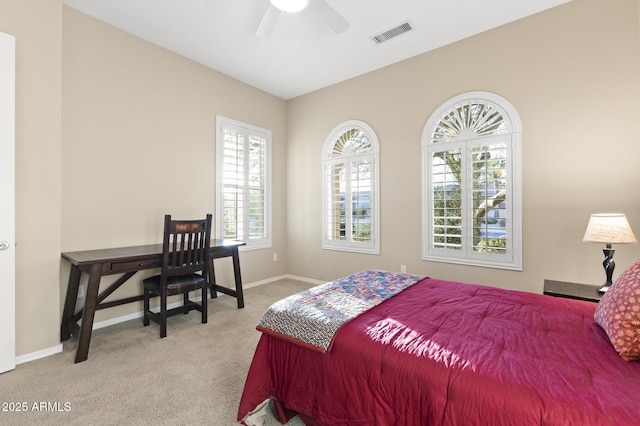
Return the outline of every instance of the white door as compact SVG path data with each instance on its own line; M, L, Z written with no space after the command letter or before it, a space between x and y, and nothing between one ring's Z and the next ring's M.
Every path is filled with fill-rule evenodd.
M15 369L15 181L15 38L10 35L0 32L0 373Z

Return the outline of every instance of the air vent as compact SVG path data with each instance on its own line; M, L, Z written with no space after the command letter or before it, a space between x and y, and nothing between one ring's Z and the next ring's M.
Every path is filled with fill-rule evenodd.
M371 38L376 44L380 44L386 41L409 31L413 30L412 25L407 21L395 27L375 36L371 37Z

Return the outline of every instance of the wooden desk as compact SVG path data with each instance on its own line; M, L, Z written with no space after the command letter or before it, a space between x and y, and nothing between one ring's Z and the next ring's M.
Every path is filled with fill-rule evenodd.
M74 362L78 363L87 359L94 319L96 310L102 309L143 300L143 295L136 296L102 303L106 298L139 271L161 267L162 251L162 244L61 253L62 257L71 263L71 267L61 323L61 341L68 340L72 334L79 340ZM209 252L210 264L211 296L215 299L217 291L236 297L238 309L244 307L238 248L246 243L223 240L212 240ZM213 258L232 257L235 282L235 290L216 284ZM82 273L86 273L89 277L83 309L76 313L75 308ZM114 274L123 274L120 278L101 293L99 291L101 276Z

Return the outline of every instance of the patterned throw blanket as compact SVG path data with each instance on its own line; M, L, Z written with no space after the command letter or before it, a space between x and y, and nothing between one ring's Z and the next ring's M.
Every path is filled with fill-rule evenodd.
M258 330L322 352L330 351L335 333L344 324L422 279L424 277L409 274L374 270L367 270L320 285L278 301L269 308L257 325Z

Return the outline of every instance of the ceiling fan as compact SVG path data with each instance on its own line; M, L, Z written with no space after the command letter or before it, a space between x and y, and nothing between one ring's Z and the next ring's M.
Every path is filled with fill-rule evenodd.
M331 6L324 0L270 0L270 3L256 31L256 35L260 37L266 37L270 35L275 27L278 19L282 13L293 13L301 11L307 8L311 10L315 13L331 28L338 34L345 32L351 24Z

